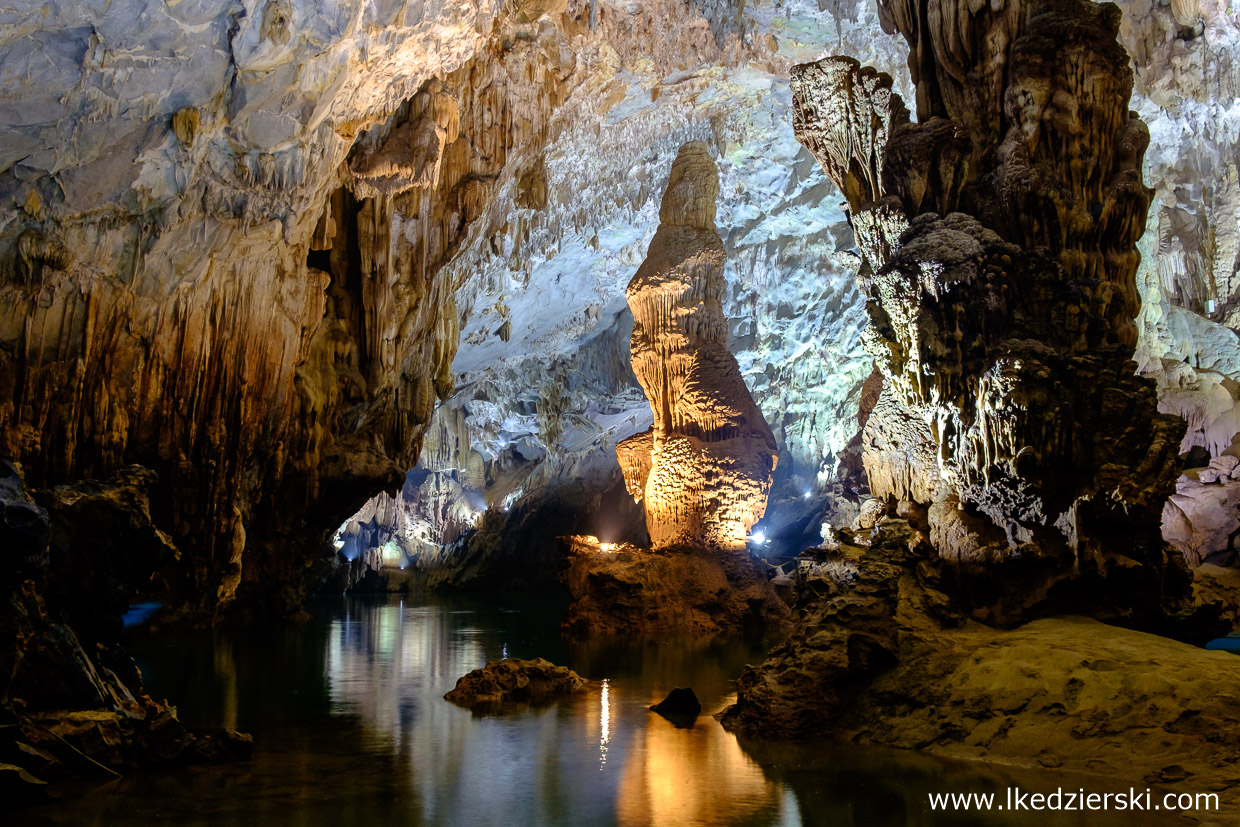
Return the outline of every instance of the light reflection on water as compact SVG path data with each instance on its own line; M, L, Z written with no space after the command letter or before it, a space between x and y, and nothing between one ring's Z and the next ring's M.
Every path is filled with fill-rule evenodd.
M556 606L534 606L515 611L445 599L344 600L303 626L270 625L134 639L131 644L154 696L174 698L189 726L232 726L255 733L255 757L248 763L135 775L29 814L34 823L129 824L174 820L184 825L225 823L503 825L829 825L1034 824L1042 822L928 813L926 791L1000 792L1011 777L1003 772L854 747L742 745L706 713L689 728L679 728L646 709L676 686L692 686L708 714L724 706L742 666L761 658L761 650L747 643L705 644L695 641L569 645L558 637ZM476 716L441 699L460 675L504 655L548 658L598 682L592 689L555 705L499 716ZM1102 824L1106 821L1056 817L1056 824Z

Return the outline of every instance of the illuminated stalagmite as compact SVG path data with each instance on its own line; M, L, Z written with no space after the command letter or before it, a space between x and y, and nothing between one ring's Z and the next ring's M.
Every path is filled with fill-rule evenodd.
M994 620L1012 620L1037 603L1073 607L1080 596L1125 613L1142 600L1177 596L1188 581L1169 561L1159 530L1159 512L1175 481L1182 423L1157 412L1153 383L1134 375L1133 349L1138 302L1134 279L1150 193L1140 177L1148 130L1127 108L1133 79L1125 51L1116 41L1119 9L1075 0L1025 0L1000 7L925 0L879 0L884 25L910 42L918 121L911 121L889 78L844 57L798 66L793 72L795 131L846 196L863 261L861 280L871 324L868 344L884 382L881 396L865 427L862 456L876 496L926 506L932 544L974 593L975 611ZM1067 581L1108 582L1113 589L1074 590Z
M633 368L651 405L655 420L651 430L619 443L617 452L630 493L645 505L647 527L654 547L685 543L724 548L743 548L750 529L764 514L777 454L774 437L746 387L735 359L727 349L727 323L721 305L724 288L724 248L715 228L716 201L719 190L717 170L704 142L685 143L673 164L668 187L661 204L660 223L645 260L625 291L635 321L631 344Z

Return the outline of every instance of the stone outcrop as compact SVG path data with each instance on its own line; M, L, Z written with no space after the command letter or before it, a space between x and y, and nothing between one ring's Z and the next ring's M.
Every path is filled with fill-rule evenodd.
M760 563L743 550L704 549L698 546L677 546L654 551L625 544L601 543L593 536L564 537L565 552L561 580L573 598L561 626L573 637L601 637L625 635L652 638L672 634L702 637L733 634L785 625L790 612L777 596Z
M1168 499L1162 514L1162 532L1165 539L1179 550L1191 565L1198 566L1207 562L1222 565L1235 565L1240 547L1240 460L1236 455L1238 448L1229 448L1228 452L1212 458L1206 467L1190 469L1177 480L1175 491Z
M701 703L692 689L685 687L674 688L662 701L649 707L649 709L678 724L686 724L691 726L694 720L702 711Z
M719 716L727 727L766 738L811 739L830 734L845 741L921 750L959 758L1108 775L1135 784L1187 781L1198 789L1228 789L1240 784L1231 732L1236 715L1234 681L1240 661L1196 646L1071 615L1038 620L1004 631L968 619L966 602L952 598L946 562L932 553L927 526L884 517L872 531L843 537L802 566L800 584L805 600L804 613L790 639L774 648L765 664L747 668L737 681L738 701ZM1201 640L1220 630L1205 612L1198 624L1179 627L1186 638Z
M1158 533L1162 507L1177 475L1182 422L1157 412L1154 383L1134 375L1137 247L1150 197L1139 176L1148 135L1127 107L1132 81L1127 55L1116 41L1116 8L1069 0L1009 4L999 11L951 7L951 36L923 28L924 1L884 3L885 25L909 41L919 123L912 123L889 78L843 57L794 68L795 130L848 199L850 217L863 258L861 280L871 324L867 342L883 381L882 393L865 425L862 450L871 489L879 498L925 506L932 546L952 567L960 594L972 595L978 617L1007 624L1043 611L1077 608L1078 598L1106 613L1158 615L1188 595L1189 576Z
M680 544L697 544L724 549L743 549L752 527L764 513L778 454L773 435L750 395L734 357L727 349L727 327L721 304L724 287L724 251L714 223L719 187L717 169L705 143L689 142L677 154L660 210L660 223L644 261L625 292L634 320L631 348L633 369L649 400L655 421L649 433L636 435L616 447L628 490L643 501L651 544L656 548Z
M737 681L738 701L719 715L726 726L751 733L800 739L834 731L870 681L897 663L914 641L924 637L931 641L963 619L948 597L935 588L935 564L917 568L917 558L928 553L927 536L904 521L886 520L859 544L836 542L825 560L803 565L799 577L801 589L810 598L801 608L791 637L774 648L763 665L747 668Z
M588 682L567 667L557 666L542 658L527 660L506 658L488 664L461 677L453 689L444 695L445 700L470 708L486 710L500 708L505 704L536 704L548 702L587 688Z
M107 771L249 757L250 737L232 731L190 732L178 721L174 709L143 694L140 672L117 642L121 615L134 588L129 581L136 571L147 577L167 562L168 543L150 524L145 500L150 473L133 467L108 484L78 488L60 487L46 494L47 508L33 502L15 466L0 462L0 630L0 754L38 780L57 780L67 774L94 776Z

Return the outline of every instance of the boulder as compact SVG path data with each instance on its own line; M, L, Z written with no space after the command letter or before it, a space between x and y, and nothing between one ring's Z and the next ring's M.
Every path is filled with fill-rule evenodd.
M461 677L454 688L444 695L445 699L461 706L474 709L499 707L507 703L538 704L569 695L586 687L588 682L567 667L557 666L542 658L527 660L507 658L488 664Z
M689 688L674 688L663 701L649 707L650 710L663 716L679 726L686 724L690 726L702 710L701 704L693 690Z

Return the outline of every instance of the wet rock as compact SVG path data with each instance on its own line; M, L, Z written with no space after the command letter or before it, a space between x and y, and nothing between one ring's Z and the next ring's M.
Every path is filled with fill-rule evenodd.
M701 713L702 707L694 691L690 688L674 688L665 699L654 705L650 706L650 710L663 716L679 726L691 726L694 720Z
M871 679L896 663L909 633L908 624L915 624L925 633L937 632L940 624L958 622L946 596L922 582L928 570L919 579L914 560L928 552L928 538L903 521L887 520L875 534L872 546L858 555L836 554L810 571L822 570L823 574L811 588L823 590L823 597L804 610L788 639L773 649L763 665L746 668L737 681L738 701L719 715L728 728L777 737L807 737L832 731Z
M785 625L790 611L776 595L769 579L746 552L679 546L654 551L625 544L603 544L591 536L562 537L565 552L561 580L573 598L562 624L567 633L580 637L618 635L656 636L665 634L716 635Z
M101 774L104 768L115 770L173 766L249 759L252 753L252 737L229 729L195 732L183 726L170 707L144 697L114 709L91 709L47 712L29 716L22 728L25 737L38 749L64 754L63 762L80 774Z
M720 714L725 726L754 736L795 739L824 736L1023 766L1052 766L1068 771L1100 772L1136 781L1147 776L1171 780L1162 769L1175 764L1212 790L1240 786L1240 772L1233 759L1240 742L1234 734L1240 661L1233 655L1076 616L1041 619L1007 631L968 620L941 589L942 579L926 536L900 520L881 522L872 548L856 560L857 575L809 607L788 641L774 649L765 663L746 669L738 681L738 702Z
M456 686L443 697L447 700L472 709L494 709L508 703L537 704L554 700L581 690L589 683L567 667L557 666L542 658L530 660L507 658L474 670L458 679Z
M0 465L0 548L11 555L0 597L0 719L0 760L41 779L67 772L90 775L125 769L249 757L248 737L231 732L196 735L181 724L172 708L143 695L139 671L116 643L120 614L128 603L134 566L148 573L152 560L175 552L150 521L146 497L155 475L143 469L129 469L106 484L86 482L38 494L51 508L36 507L14 465ZM20 771L5 776L26 783Z

